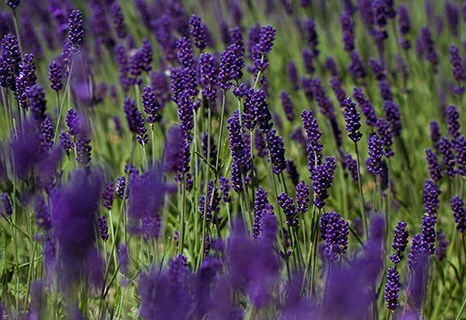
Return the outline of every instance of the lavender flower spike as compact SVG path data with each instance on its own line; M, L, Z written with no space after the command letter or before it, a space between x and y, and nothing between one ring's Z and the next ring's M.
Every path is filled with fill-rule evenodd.
M451 208L453 212L454 219L457 225L457 230L460 232L465 232L466 230L466 211L465 206L463 200L458 196L456 196L451 199L450 204Z
M361 126L360 121L361 119L359 113L356 108L356 103L354 103L352 99L348 97L344 100L343 104L345 109L344 110L344 116L346 123L346 129L348 133L349 138L354 142L358 142L361 138L362 134L359 130Z
M392 247L395 251L390 257L390 259L393 263L398 264L401 260L403 256L402 255L405 250L407 246L409 233L407 229L406 230L407 223L405 222L399 221L394 231L394 234Z
M80 10L75 9L70 13L69 20L69 35L68 37L72 44L76 46L77 46L83 42L84 33L83 24L82 14Z

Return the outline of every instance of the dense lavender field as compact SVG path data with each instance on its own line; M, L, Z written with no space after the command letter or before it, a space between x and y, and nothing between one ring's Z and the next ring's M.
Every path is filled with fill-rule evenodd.
M1 319L466 319L466 217L464 181L466 176L465 101L466 70L466 1L324 0L243 1L239 0L89 0L7 0L0 3L0 307Z

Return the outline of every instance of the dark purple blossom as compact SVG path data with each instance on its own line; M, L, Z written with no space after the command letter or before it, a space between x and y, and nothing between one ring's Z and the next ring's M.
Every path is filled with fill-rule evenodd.
M385 287L385 296L384 294L385 301L389 310L394 311L398 306L399 291L401 287L400 279L400 275L398 271L397 271L395 267L390 267L392 268L388 268L387 273L386 279L387 279Z
M146 145L148 138L147 134L147 130L144 124L144 120L140 111L137 109L135 101L130 98L126 98L124 102L123 107L129 130L137 136L137 141L142 145Z
M83 24L82 14L80 10L76 9L72 10L69 16L69 32L68 39L70 40L73 45L77 46L81 43L83 42L84 33Z
M215 99L217 91L217 79L218 73L217 69L216 60L214 56L209 53L204 53L200 55L200 81L203 86L202 93L206 99L212 101Z
M424 215L422 218L422 229L421 233L423 245L424 245L428 253L431 255L435 253L435 247L436 231L435 233L436 217L434 216Z
M108 226L107 221L105 216L102 216L98 217L98 225L99 235L102 239L103 241L107 241L109 237L108 230Z
M451 177L454 177L456 173L455 166L455 161L454 146L452 142L447 138L443 135L440 139L438 146L438 150L439 150L441 154L443 159L442 162L445 169L445 174Z
M365 96L363 91L359 88L355 87L353 91L353 96L354 100L358 103L360 108L362 112L366 118L366 124L370 126L376 126L377 118L374 107L373 106L370 102Z
M429 180L431 179L427 179L425 180L423 196L425 212L429 215L434 216L436 215L439 209L439 200L440 190L433 180Z
M430 133L430 137L432 144L433 147L437 148L441 137L440 128L438 123L434 120L433 119L430 123L429 127Z
M203 25L200 17L193 14L189 20L190 28L190 33L194 41L194 44L198 49L203 50L207 46L206 39L206 31L204 25Z
M354 142L358 142L361 138L362 134L359 130L361 126L360 120L361 120L359 112L357 111L356 104L352 99L348 97L343 101L344 109L344 116L346 124L346 129L348 133L348 137Z
M457 165L457 173L462 176L466 176L466 139L462 134L455 142L456 161Z
M353 24L351 13L345 10L341 15L340 19L342 30L342 40L344 47L343 45L344 50L349 52L353 50L354 50L355 45L354 44L355 39L354 34L354 22Z
M277 133L275 129L270 129L267 134L267 144L269 151L270 162L272 163L272 168L274 173L278 175L284 170L286 165L285 160L285 150L283 140Z
M143 87L142 102L145 114L147 115L147 122L151 125L152 125L157 122L161 119L161 117L159 113L161 108L155 94L149 86Z
M126 180L125 176L121 176L116 178L115 187L115 193L120 199L124 199L128 197L127 189L126 184Z
M423 47L424 55L425 59L429 62L435 67L438 63L438 57L437 53L435 49L434 43L430 29L426 26L421 29L421 34L420 34Z
M344 100L346 99L347 95L344 89L341 81L336 77L332 77L330 81L331 87L340 105L340 106L344 108Z
M303 26L303 27L305 34L305 38L307 45L311 50L313 52L313 56L317 57L319 54L319 52L317 48L318 44L318 34L316 28L316 24L314 20L310 18L308 18L304 21Z
M282 91L280 95L281 103L287 120L292 121L294 120L295 116L293 103L290 96L288 92L284 91Z
M222 193L222 200L224 203L228 203L231 202L230 192L231 186L228 179L227 178L222 176L219 180L220 185L220 189Z
M296 208L293 200L285 191L278 196L278 203L283 210L284 213L287 219L287 225L291 227L295 227L298 226L298 220Z
M50 63L49 68L49 74L50 86L53 90L57 91L61 90L63 86L62 82L63 76L62 71L62 67L60 63L54 60Z
M407 224L406 222L398 221L397 226L395 227L392 246L395 252L390 256L390 259L393 263L398 264L401 260L403 257L403 253L406 249L408 241L409 232L406 228Z
M450 63L452 68L453 76L460 86L464 86L464 85L466 81L466 66L464 61L461 56L459 48L455 45L454 44L449 47L450 58Z
M451 31L453 36L458 36L459 24L459 17L460 19L459 12L459 8L456 4L451 2L452 1L446 1L445 4L445 10L446 20Z
M102 194L102 198L103 206L109 210L113 209L112 208L113 202L115 198L115 190L114 183L112 182L108 182L105 186L105 187Z
M394 138L401 135L402 126L401 119L401 114L399 108L399 106L392 101L390 100L385 100L383 106L385 117L391 128L391 132Z
M37 84L33 86L28 90L28 95L30 110L32 118L36 123L40 123L45 120L46 105L45 94L45 90L39 85Z
M308 210L310 190L309 186L303 180L297 184L296 187L296 195L297 213L305 214Z
M358 52L357 51L353 51L350 53L350 57L351 61L347 68L349 73L353 75L356 79L361 79L365 78L366 74L366 70L364 65Z
M124 15L123 15L121 6L119 5L117 1L114 1L110 7L110 12L115 33L119 39L123 39L127 37L126 25L124 19Z
M378 138L376 134L371 134L368 139L368 149L369 157L367 160L367 167L369 172L373 175L377 175L381 172L383 163L382 155L383 157L383 141Z
M325 242L323 249L324 257L330 261L334 261L346 253L348 244L349 225L338 213L332 212L322 214L320 221L320 225L321 237Z
M457 139L461 134L461 126L459 121L460 117L460 115L457 108L453 105L449 105L447 108L446 113L446 119L448 127L448 131L453 140Z
M388 122L383 118L379 118L376 123L377 129L377 134L378 136L381 140L383 144L384 148L384 155L389 158L393 156L394 152L390 149L393 143L393 138L392 131Z
M327 157L324 163L320 165L315 166L312 172L312 186L315 194L314 199L314 205L321 209L325 204L325 200L329 197L328 190L332 185L336 166L335 157Z
M314 58L315 58L312 53L309 49L303 49L301 52L303 63L306 71L308 75L313 75L315 70L314 63Z
M80 164L85 167L88 167L91 160L91 156L92 146L90 145L91 139L85 135L84 134L80 134L77 138L76 143L76 161Z
M442 176L441 171L441 166L438 160L438 158L437 154L430 149L426 149L425 151L426 155L426 161L428 166L429 174L431 179L436 182L440 180Z
M455 196L451 199L450 204L451 208L453 212L453 216L456 224L457 230L460 232L465 232L466 230L466 211L464 203L462 199L458 196Z
M70 150L74 148L74 144L71 140L70 136L67 132L63 131L62 130L59 136L60 145L63 149L69 158L70 154Z

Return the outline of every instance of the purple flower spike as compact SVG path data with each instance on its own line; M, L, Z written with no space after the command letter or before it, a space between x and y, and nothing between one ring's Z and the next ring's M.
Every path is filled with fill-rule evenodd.
M53 90L57 91L61 90L63 85L62 82L63 75L62 73L62 69L60 63L59 63L54 60L50 63L49 68L49 74L50 86Z
M271 129L267 135L267 143L270 155L270 160L273 168L273 172L278 175L284 170L286 166L285 159L285 150L284 146L283 139L277 134L275 129Z
M395 251L390 257L390 259L393 263L398 264L404 256L402 255L405 250L407 246L409 233L407 229L406 228L407 224L406 222L398 221L397 225L394 231L394 234L392 247Z
M45 120L46 104L45 95L45 91L40 85L36 84L28 90L28 97L30 106L30 110L32 118L36 123L40 123Z
M435 233L436 218L437 217L433 216L424 215L422 218L422 229L421 233L423 245L424 245L427 252L431 255L435 253L435 247L436 231Z
M369 157L367 160L367 167L369 172L373 175L377 175L381 172L383 164L383 158L382 160L383 152L383 144L381 140L375 134L371 134L368 139L368 147Z
M453 75L455 79L460 85L464 85L466 81L466 66L461 56L459 48L455 45L451 45L449 49L450 57L450 62L452 69Z
M69 18L69 34L68 38L71 42L73 45L77 46L83 42L84 33L83 24L82 14L80 10L75 9L70 13Z
M362 112L366 118L366 124L370 126L375 126L377 121L377 117L374 108L370 102L365 96L363 91L359 88L355 87L353 91L353 97L358 104L361 109Z
M222 176L219 180L220 185L220 189L222 193L222 200L224 203L228 203L231 202L230 192L231 186L228 179L227 178Z
M411 24L408 10L406 6L402 5L400 5L398 9L398 22L399 30L401 35L405 36L409 33L411 28Z
M76 143L76 161L80 164L85 167L88 167L91 160L91 154L92 148L90 144L91 140L90 138L83 134L82 134L78 136Z
M295 116L293 103L290 96L288 92L284 91L282 91L280 95L281 103L287 120L292 121L294 120Z
M439 124L434 120L432 121L431 121L429 126L431 142L432 142L432 146L436 148L438 147L438 142L439 142L441 137Z
M387 306L388 310L394 311L398 306L399 291L401 287L400 279L400 275L398 271L397 271L395 267L392 267L387 269L387 277L386 275L387 280L385 288L385 299Z
M70 136L67 132L61 131L60 135L59 136L60 145L67 155L69 158L70 154L70 150L74 148L74 144L71 140Z
M312 173L312 185L315 195L314 199L314 203L320 210L325 204L325 200L329 197L328 190L332 185L336 166L335 157L327 157L324 163L315 167Z
M362 134L359 130L361 126L360 121L361 120L360 115L356 107L356 103L353 102L351 98L346 98L343 103L344 107L344 116L346 123L346 129L348 132L348 136L353 142L357 142L362 138Z
M457 226L457 230L460 232L465 232L466 230L466 211L465 206L463 200L458 196L456 196L451 199L450 204L453 214L454 219Z
M121 176L116 178L115 187L115 194L121 199L127 198L128 196L126 185L126 180L125 176Z
M348 72L352 74L356 79L361 79L365 78L366 74L366 70L364 65L358 52L353 50L350 54L351 62L348 67Z
M206 41L206 33L200 17L193 14L189 20L190 28L190 33L192 37L194 40L194 44L198 49L203 50L207 46Z
M450 135L453 139L457 139L461 134L461 128L459 120L460 119L460 115L457 108L453 105L449 105L447 108L446 113L446 118L448 127L448 131Z
M392 101L390 100L385 100L384 103L383 107L385 116L388 123L390 124L391 130L393 137L396 137L401 135L402 126L401 119L401 114L399 108L399 106Z
M437 154L430 149L426 149L425 151L426 155L426 159L428 166L429 174L431 179L436 182L440 180L442 176L441 171L441 166L438 160L438 158Z
M110 7L110 12L112 19L112 21L117 38L122 39L126 38L127 34L124 18L121 7L118 3L117 1L114 1Z
M354 22L353 24L351 13L350 13L345 10L341 15L340 19L341 23L342 31L342 41L344 45L344 50L350 52L355 49L354 48L354 32L353 27L354 29Z
M317 48L318 44L318 35L315 21L309 18L304 21L304 23L303 27L306 37L306 39L308 47L312 50L313 56L317 57L319 54L319 52Z
M303 214L307 212L308 210L310 190L309 186L303 180L297 184L296 187L296 196L297 212Z
M142 101L143 107L145 112L147 116L147 122L151 125L152 125L157 122L161 119L161 116L159 115L160 107L159 103L154 92L151 89L151 87L147 86L143 88Z
M66 123L68 127L68 133L72 136L76 136L80 131L81 125L81 121L80 117L77 112L72 109L69 109L66 115Z
M137 140L141 145L145 145L148 141L147 129L144 124L144 120L139 110L137 109L135 101L130 98L126 98L123 107L127 122L129 130L137 136Z
M438 63L438 57L437 53L435 49L434 42L432 38L432 34L428 27L426 26L421 29L421 34L420 34L423 47L424 55L425 59L429 62L435 67Z
M330 261L336 261L338 258L346 253L348 244L349 227L349 223L344 220L338 213L332 212L322 214L320 221L320 226L321 236L325 243L323 249L324 257Z
M99 235L102 239L103 241L107 241L109 237L107 220L105 216L102 216L98 218L98 225Z
M216 60L214 56L209 53L204 53L200 55L200 74L201 76L200 81L203 86L202 93L206 99L212 101L215 99L217 91L217 76L218 72L217 71Z
M457 173L462 176L466 176L466 139L462 134L455 142L456 159L457 167Z
M442 155L443 160L443 164L445 168L445 174L451 177L454 177L456 173L455 166L454 144L447 138L443 135L440 139L438 147L439 150Z
M202 195L199 200L199 210L203 219L205 214L205 221L212 221L216 214L219 212L220 208L219 206L221 198L217 187L213 185L215 184L213 180L209 180L207 190L207 194Z
M440 190L436 184L431 180L426 178L425 182L423 195L425 212L429 215L434 216L436 215L439 209L439 200Z
M113 209L112 208L113 202L115 198L115 190L114 183L112 182L108 182L105 186L102 196L103 206L109 210Z
M298 220L297 213L293 199L287 194L284 192L278 196L278 202L281 208L282 208L287 219L287 225L291 227L295 227L298 226Z

